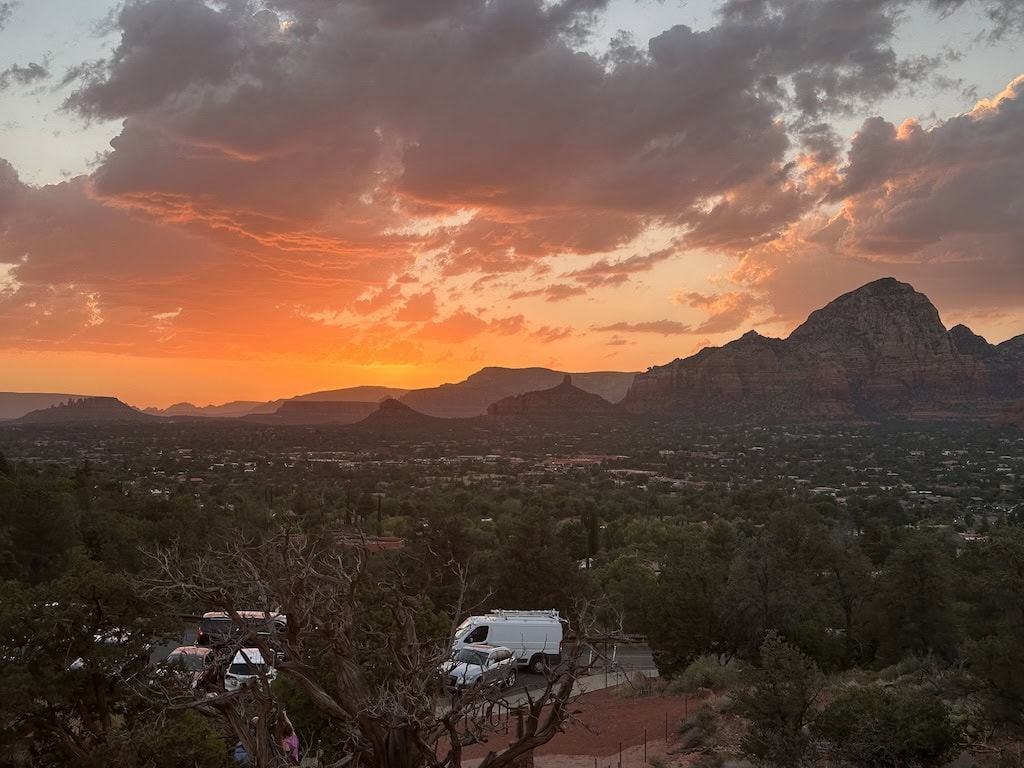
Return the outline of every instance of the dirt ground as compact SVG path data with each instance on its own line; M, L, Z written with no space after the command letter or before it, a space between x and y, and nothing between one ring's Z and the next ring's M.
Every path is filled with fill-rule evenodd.
M561 734L535 752L535 768L643 768L652 757L667 758L668 762L683 765L691 761L682 752L681 738L676 734L680 721L695 714L704 701L696 697L663 695L655 693L641 696L620 688L610 688L585 694L577 700L575 708L579 711ZM468 746L463 750L463 766L473 768L490 750L499 750L507 744L514 732L514 721L507 736L500 732L491 736L487 743Z

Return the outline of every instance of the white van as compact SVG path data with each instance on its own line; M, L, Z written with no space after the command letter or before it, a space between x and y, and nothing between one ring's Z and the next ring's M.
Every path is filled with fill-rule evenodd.
M561 645L563 637L563 622L557 610L493 610L488 614L468 617L456 629L453 647L453 652L471 644L484 643L494 646L503 646L512 650L519 665L526 665L532 673L542 673L546 667L557 665L561 660Z

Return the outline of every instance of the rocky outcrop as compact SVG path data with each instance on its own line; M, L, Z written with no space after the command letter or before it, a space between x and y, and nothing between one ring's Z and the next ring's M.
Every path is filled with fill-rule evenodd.
M1007 355L962 325L954 333L946 330L930 300L907 284L886 277L845 294L815 312L786 339L770 339L751 332L723 347L705 349L695 355L639 374L622 404L633 414L721 418L839 418L855 416L952 416L995 412L1009 397L1022 395L1020 376L1008 374Z
M504 398L490 405L486 411L492 420L529 423L548 422L565 422L590 425L597 421L604 422L621 420L624 414L621 410L603 398L573 385L571 375L565 375L561 383L553 388L525 393Z
M71 400L81 399L86 396L75 394L4 392L0 392L0 420L20 418L33 411L47 408Z
M40 424L118 422L130 421L139 422L159 422L163 419L140 412L114 397L88 397L79 399L70 399L66 402L55 405L48 408L34 411L12 422Z
M1024 385L1024 333L999 344L996 348L1007 367L1011 371L1015 381L1018 386Z
M394 399L385 399L371 414L364 419L345 428L361 433L381 437L404 438L437 438L447 436L460 437L479 427L482 418L453 419L436 417L421 413Z
M490 405L504 398L553 387L563 379L566 373L544 368L529 368L519 369L487 367L456 384L444 384L438 387L411 391L400 399L403 403L425 414L448 418L480 416L486 414ZM575 385L585 391L599 396L610 402L619 402L629 388L635 374L618 372L571 373Z

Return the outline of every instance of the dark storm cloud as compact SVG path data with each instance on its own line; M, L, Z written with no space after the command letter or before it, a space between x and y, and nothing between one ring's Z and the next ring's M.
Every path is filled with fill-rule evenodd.
M612 59L578 48L606 3L600 0L545 3L540 0L349 0L341 2L278 0L254 16L243 2L211 7L198 0L130 0L116 19L122 38L108 61L70 74L80 83L67 105L91 118L124 119L123 131L93 177L97 193L180 218L200 205L231 226L269 230L288 220L312 224L336 209L358 204L409 211L478 210L471 222L448 231L446 272L525 269L535 257L561 252L594 253L622 245L652 223L684 224L708 244L737 242L722 229L737 226L740 240L754 242L797 219L811 202L783 172L796 138L819 158L835 154L835 139L820 118L887 94L924 76L932 63L901 61L891 48L897 23L892 4L881 0L726 4L719 25L701 33L679 25L655 37L644 50L620 39ZM766 191L756 211L741 198L752 190ZM717 199L739 193L724 206Z

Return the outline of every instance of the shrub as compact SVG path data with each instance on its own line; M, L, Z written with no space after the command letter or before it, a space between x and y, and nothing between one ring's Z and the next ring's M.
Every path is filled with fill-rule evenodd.
M718 728L716 716L712 707L704 703L694 716L681 720L677 730L678 734L683 737L682 745L684 749L694 749L709 746L716 736Z
M749 689L734 691L732 711L748 720L749 724L741 743L742 752L762 765L791 767L803 764L809 745L809 738L805 728L815 700L822 689L823 679L815 663L793 646L787 643L775 632L769 632L760 649L760 667L751 671L748 681Z
M699 688L705 688L718 691L729 688L738 682L740 675L739 670L732 664L722 664L716 656L706 655L693 660L685 669L672 679L668 689L670 693L694 692Z
M912 765L927 768L943 765L961 743L961 729L954 723L946 706L932 694L912 688L886 690L872 687L850 689L838 696L813 724L813 732L829 743L833 756L852 765L867 768L895 765Z

